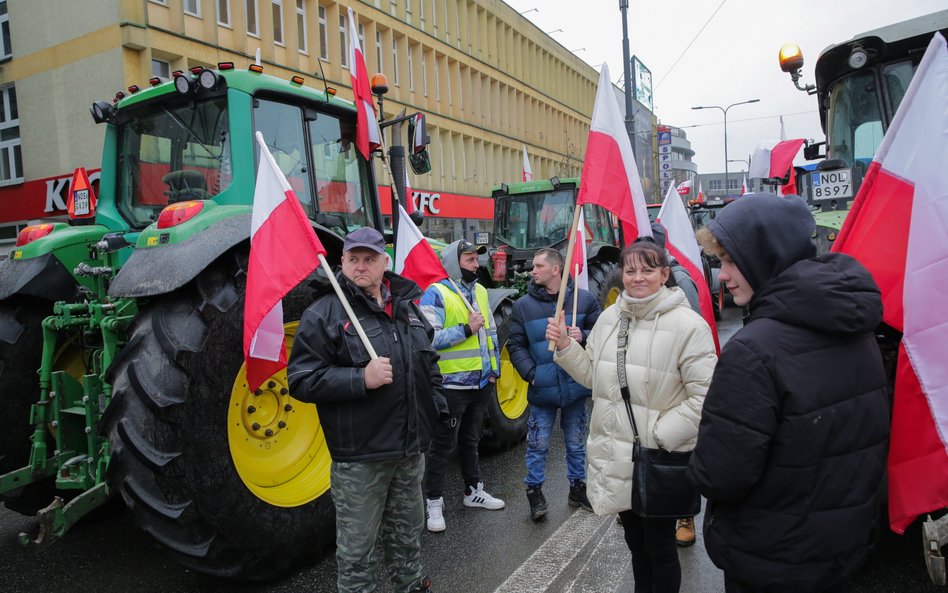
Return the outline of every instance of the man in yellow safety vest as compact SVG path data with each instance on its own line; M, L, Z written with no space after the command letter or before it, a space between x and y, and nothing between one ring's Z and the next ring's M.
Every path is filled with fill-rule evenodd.
M421 310L435 331L432 344L440 356L439 365L443 378L443 386L452 419L448 425L443 423L435 428L428 454L424 489L427 500L427 530L439 533L445 530L443 489L448 457L457 443L465 487L463 504L467 507L495 510L504 508L505 502L485 492L479 468L478 448L489 398L493 396L493 384L499 375L497 333L486 290L477 283L478 255L485 250L463 240L451 243L441 251L441 261L450 278L429 286L420 300Z

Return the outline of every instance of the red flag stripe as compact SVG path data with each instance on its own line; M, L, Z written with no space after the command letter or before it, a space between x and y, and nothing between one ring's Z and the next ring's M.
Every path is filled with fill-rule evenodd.
M720 354L720 346L714 313L713 304L710 290L707 283L704 279L704 272L693 263L681 252L673 245L669 243L666 246L669 252L682 266L688 273L695 282L698 290L700 308L702 316L708 324L711 331L715 347L717 353Z

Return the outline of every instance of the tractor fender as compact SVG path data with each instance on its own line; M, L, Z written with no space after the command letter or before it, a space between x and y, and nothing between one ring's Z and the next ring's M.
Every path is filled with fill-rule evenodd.
M720 289L721 286L719 276L720 272L720 268L711 268L711 276L709 284L709 288L711 293L717 293Z
M57 257L50 252L38 257L20 260L10 259L0 262L0 300L5 299L15 294L23 294L52 301L71 300L75 298L77 285L74 278Z
M611 262L618 262L620 254L620 249L612 245L599 242L593 242L589 247L587 251L587 260L601 260Z
M152 247L136 248L114 279L109 288L109 297L144 297L168 293L185 285L225 252L241 242L249 240L251 224L251 214L247 213L223 219L177 244Z
M491 311L495 311L503 300L509 298L515 301L518 297L518 290L511 288L487 288L489 303Z

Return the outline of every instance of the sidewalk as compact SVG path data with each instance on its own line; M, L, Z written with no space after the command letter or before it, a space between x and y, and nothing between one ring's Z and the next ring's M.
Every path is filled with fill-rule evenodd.
M577 509L568 520L523 564L498 588L495 593L629 593L634 589L628 549L624 541L622 527L616 523L615 516L602 517ZM694 546L679 549L682 571L681 593L723 593L723 575L711 562L704 549L701 534L701 515L695 520L699 539Z

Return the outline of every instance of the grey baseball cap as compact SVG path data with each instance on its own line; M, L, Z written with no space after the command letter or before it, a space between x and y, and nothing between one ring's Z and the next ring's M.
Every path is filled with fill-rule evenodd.
M351 232L346 236L343 248L344 251L350 251L357 248L365 248L384 255L386 244L384 238L380 232L373 228L369 227L362 227Z

